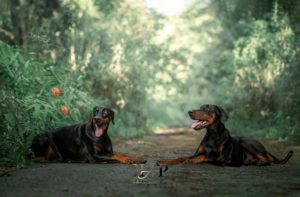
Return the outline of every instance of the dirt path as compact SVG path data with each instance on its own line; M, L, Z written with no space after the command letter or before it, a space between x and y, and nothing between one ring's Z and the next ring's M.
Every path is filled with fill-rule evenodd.
M114 139L115 149L116 152L132 153L145 156L148 160L147 164L143 166L126 165L116 164L35 164L29 168L10 173L6 176L0 177L0 196L79 196L151 196L255 196L300 196L300 147L285 143L262 139L267 148L280 157L282 157L288 150L293 149L295 153L292 159L285 165L276 165L260 167L254 166L245 166L237 168L233 167L219 167L206 164L200 165L183 165L171 166L163 177L158 177L158 168L154 167L155 160L164 157L175 157L189 155L193 153L203 134L190 131L185 131L172 134L164 134L147 136L138 139L123 141ZM137 175L141 167L145 170L153 169L149 176L143 180L138 179Z

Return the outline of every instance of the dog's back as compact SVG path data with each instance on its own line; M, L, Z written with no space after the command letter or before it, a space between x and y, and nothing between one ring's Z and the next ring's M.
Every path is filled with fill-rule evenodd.
M81 149L83 148L82 139L82 135L87 128L89 124L76 124L78 125L67 126L59 128L39 134L34 138L31 145L31 149L33 153L36 158L43 157L49 161L62 161L75 160L79 160L83 159L82 153Z

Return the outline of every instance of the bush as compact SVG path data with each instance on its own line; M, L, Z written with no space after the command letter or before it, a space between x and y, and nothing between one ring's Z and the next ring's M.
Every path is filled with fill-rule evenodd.
M91 110L94 105L101 105L105 103L102 99L95 100L87 93L81 90L83 82L79 77L75 79L72 74L61 68L54 65L50 65L45 62L40 62L36 60L34 54L28 55L24 55L20 49L1 44L0 47L0 63L1 93L0 97L1 101L0 124L0 138L2 139L0 143L0 163L12 164L25 162L25 157L29 152L28 148L33 137L41 131L67 124L72 124L83 121L88 120L90 116ZM51 88L58 87L65 93L60 97L55 97L51 95ZM60 111L62 105L66 106L70 111L70 115L65 115Z
M233 61L235 73L233 96L231 99L235 101L234 104L240 106L241 111L236 112L235 121L239 122L240 119L251 120L251 124L247 128L254 128L260 131L260 134L272 137L277 137L287 139L295 135L296 126L295 121L298 113L292 113L294 104L298 98L288 94L292 87L290 81L297 81L296 76L292 79L291 71L298 67L296 54L300 52L296 44L296 37L290 25L289 18L281 12L276 3L273 12L271 16L265 20L254 20L242 23L249 31L247 35L239 38L235 43L233 54ZM291 91L295 93L298 91Z

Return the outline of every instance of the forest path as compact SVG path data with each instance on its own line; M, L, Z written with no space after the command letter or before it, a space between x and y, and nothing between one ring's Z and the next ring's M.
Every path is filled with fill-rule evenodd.
M190 164L182 165L170 166L168 171L163 174L163 177L158 177L159 173L159 169L155 166L155 161L161 158L167 158L190 155L193 153L203 136L203 132L196 132L184 129L179 129L175 130L165 130L158 134L149 135L141 138L126 140L117 139L113 140L115 151L144 156L149 161L143 166L143 170L152 170L146 178L141 180L136 177L140 171L141 166L116 164L61 164L57 163L49 164L35 164L25 169L9 173L5 176L0 177L0 196L31 196L103 196L107 197L112 196L153 196L157 197L164 196L270 196L299 196L300 192L300 147L287 142L281 142L265 139L260 139L265 145L268 150L280 158L284 156L288 150L294 150L294 155L286 165L256 166L228 167L220 167L207 164L199 165L194 165Z

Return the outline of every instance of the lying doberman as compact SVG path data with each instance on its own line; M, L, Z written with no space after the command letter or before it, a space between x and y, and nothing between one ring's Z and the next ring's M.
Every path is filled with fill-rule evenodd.
M52 161L59 162L87 162L91 163L98 162L114 162L127 164L136 163L143 163L147 162L143 158L137 157L132 157L119 153L113 153L112 143L107 132L111 121L114 125L114 112L110 109L96 106L93 110L93 117L91 121L87 123L80 124L58 128L48 132L37 135L33 140L31 147L33 154L33 160L39 162L48 162Z
M258 141L250 137L238 136L231 136L225 127L224 124L228 117L227 113L220 107L215 105L202 105L200 109L192 110L188 112L191 119L198 121L192 124L192 129L199 130L206 128L207 132L193 156L173 159L158 160L157 165L169 165L183 163L192 163L196 164L203 163L210 163L218 165L240 166L243 165L268 165L272 163L279 164L284 164L289 160L293 153L293 151L289 151L285 158L281 160L277 158L273 155L266 151L265 147Z

